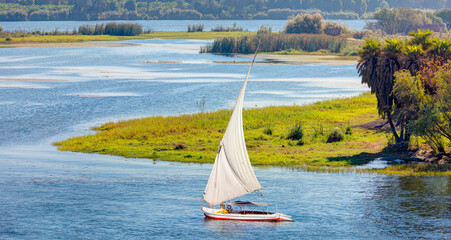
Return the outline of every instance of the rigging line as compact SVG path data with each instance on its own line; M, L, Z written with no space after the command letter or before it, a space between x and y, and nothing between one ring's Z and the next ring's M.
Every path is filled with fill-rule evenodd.
M264 199L265 202L266 200L266 204L267 202L276 213L278 211L273 207L271 203L268 202L268 201L259 190L257 190L259 194L257 195Z

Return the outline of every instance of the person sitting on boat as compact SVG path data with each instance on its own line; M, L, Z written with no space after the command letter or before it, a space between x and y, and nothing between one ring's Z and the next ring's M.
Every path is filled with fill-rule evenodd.
M216 213L223 213L224 214L229 213L229 211L225 209L225 203L221 203L220 206L220 210Z

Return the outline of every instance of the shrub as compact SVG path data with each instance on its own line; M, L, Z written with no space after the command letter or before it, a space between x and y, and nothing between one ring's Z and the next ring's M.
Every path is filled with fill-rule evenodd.
M264 34L271 34L272 32L272 26L268 25L269 26L262 25L257 32L257 35Z
M305 145L304 144L304 143L303 139L300 139L296 144L296 145L301 146Z
M293 127L289 132L286 138L286 139L293 140L302 140L304 134L303 131L302 123L300 122L294 126Z
M313 137L317 137L321 135L324 135L324 129L322 124L320 124L317 130L314 126L313 128L314 132L313 133Z
M358 39L363 39L365 35L366 35L370 32L368 31L355 31L353 35L353 38Z
M204 27L204 25L202 24L197 24L199 25L192 24L194 25L188 25L188 32L202 32Z
M324 33L328 35L335 36L336 36L340 35L345 28L346 27L342 25L337 23L331 22L325 22L324 27Z
M263 133L268 135L272 135L273 132L270 125L269 125L265 127L263 131Z
M233 23L231 27L225 27L221 25L216 26L216 27L211 29L212 32L230 32L243 31L243 28L237 26L237 23Z
M0 23L0 33L3 32L4 29L2 25Z
M345 131L345 135L352 135L352 128L349 126L347 126Z
M393 93L399 103L404 107L399 109L399 116L409 116L407 125L412 134L419 136L424 138L436 153L446 153L446 146L451 145L451 127L450 123L451 109L451 63L436 67L433 62L425 62L424 66L420 70L416 76L412 76L410 72L406 70L400 71L395 74L396 80L393 90Z
M288 22L285 27L285 32L288 33L310 33L315 34L322 33L323 18L320 14L316 13L317 14L300 14L289 19Z
M340 129L339 128L335 128L330 134L328 138L327 143L339 142L343 140L344 139L344 135Z
M182 144L174 144L174 150L181 150L186 149L186 146Z

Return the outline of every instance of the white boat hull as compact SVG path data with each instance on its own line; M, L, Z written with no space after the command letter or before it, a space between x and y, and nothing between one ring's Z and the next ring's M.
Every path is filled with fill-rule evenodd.
M277 213L253 211L234 210L228 213L225 213L219 209L215 209L206 207L202 207L201 209L206 217L211 219L220 220L224 220L247 221L293 221L291 216L286 215L281 213Z

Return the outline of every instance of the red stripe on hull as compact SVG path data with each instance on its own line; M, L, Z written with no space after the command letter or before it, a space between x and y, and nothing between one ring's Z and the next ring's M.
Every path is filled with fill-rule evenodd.
M263 219L243 219L227 218L221 218L209 216L204 213L205 217L217 220L226 220L243 221L284 221L280 218Z

